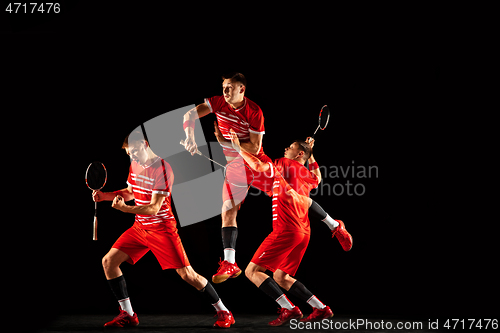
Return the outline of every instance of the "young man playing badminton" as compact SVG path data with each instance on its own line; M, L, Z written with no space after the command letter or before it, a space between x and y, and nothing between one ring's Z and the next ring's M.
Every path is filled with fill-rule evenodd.
M223 76L223 96L217 96L205 99L205 102L185 114L183 126L186 134L185 147L193 156L198 149L194 137L194 121L211 113L216 115L218 124L214 123L216 136L223 149L228 165L232 163L243 163L241 158L231 145L229 129L233 128L240 141L241 146L247 151L263 160L267 158L263 151L262 144L262 137L265 132L263 113L259 106L245 96L247 83L245 77L238 72ZM236 187L227 181L230 171L226 171L226 179L223 185L222 224L221 232L224 251L224 260L220 262L220 266L216 274L212 278L213 283L220 283L225 281L229 278L237 277L241 272L235 261L235 248L238 232L236 219L237 213L246 195L248 188L244 186ZM252 186L256 186L262 181L267 182L266 173L254 174ZM227 168L227 170L234 170L237 168Z
M93 200L97 202L104 201L112 201L112 207L123 212L136 214L134 225L122 234L102 260L105 275L112 291L120 304L120 314L110 322L106 323L104 327L114 327L135 326L139 323L137 315L133 310L123 275L119 265L125 261L133 265L151 249L163 269L175 269L182 279L204 294L217 311L218 318L213 327L229 328L234 322L232 314L224 305L209 281L194 271L190 264L185 252L176 227L177 223L171 209L171 192L174 176L170 165L153 152L140 131L134 131L125 140L123 147L132 159L127 183L129 187L112 192L93 191ZM127 205L125 201L135 200L136 205Z
M286 148L283 158L276 159L272 165L262 161L247 152L239 143L237 135L231 129L231 138L233 146L254 170L265 173L269 168L274 172L272 201L273 223L273 232L267 236L254 255L245 272L246 276L261 290L275 300L281 307L278 318L270 322L270 326L280 326L292 319L298 319L303 317L302 313L299 308L291 303L279 287L281 287L298 298L306 302L313 308L313 312L302 321L321 320L333 316L331 309L325 305L302 284L297 280L291 277L295 275L308 245L310 236L310 225L308 217L308 212L312 201L309 197L310 190L318 186L321 176L319 170L314 167L312 173L303 166L308 159L311 165L317 164L312 156L313 139L308 137L307 142L301 141L296 141ZM341 244L344 250L348 251L352 246L352 238L346 230L343 222L339 220L325 221ZM274 273L272 278L264 272L269 269Z

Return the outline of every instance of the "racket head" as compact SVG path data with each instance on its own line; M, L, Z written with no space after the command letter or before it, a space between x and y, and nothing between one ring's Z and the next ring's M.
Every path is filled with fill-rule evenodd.
M319 128L322 130L324 130L328 124L330 116L330 110L328 106L326 105L324 105L321 110L319 116Z
M237 160L231 162L227 164L224 170L224 176L227 183L238 188L247 188L247 189L251 186L253 182L255 177L252 169L245 163L241 160Z
M85 177L86 183L89 189L97 191L103 188L107 180L107 172L104 164L98 161L93 161L95 162L90 163L87 169Z

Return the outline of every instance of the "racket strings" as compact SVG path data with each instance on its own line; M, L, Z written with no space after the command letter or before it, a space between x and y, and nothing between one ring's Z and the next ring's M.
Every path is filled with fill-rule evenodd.
M321 110L319 116L319 126L321 130L324 130L328 124L330 113L328 106L325 105Z
M93 190L98 190L102 188L106 182L107 176L106 170L103 164L99 162L94 162L89 165L87 170L86 177L86 182L88 187Z

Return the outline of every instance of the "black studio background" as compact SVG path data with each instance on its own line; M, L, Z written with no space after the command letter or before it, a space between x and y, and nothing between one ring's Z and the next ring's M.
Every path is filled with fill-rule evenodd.
M247 25L219 32L217 25L190 33L188 29L200 14L190 13L183 25L165 22L152 11L131 15L131 8L91 10L78 4L63 18L39 22L9 20L6 29L6 72L3 99L8 101L4 107L15 118L19 132L17 148L32 161L20 164L34 192L28 205L22 203L23 225L8 225L8 232L24 239L16 248L8 248L14 299L9 301L18 315L31 308L32 297L43 300L43 306L37 305L32 327L43 326L60 314L115 313L117 304L107 286L100 262L118 236L133 223L133 216L113 210L108 202L99 205L99 241L91 241L93 204L83 178L87 164L97 159L105 164L108 172L107 192L125 187L129 159L120 147L124 137L139 124L173 109L203 102L203 98L221 94L221 74L231 71L243 72L248 80L247 97L259 104L265 115L264 151L272 158L279 157L292 140L311 135L316 126L317 112L326 103L333 111L328 129L318 133L314 155L321 166L378 166L378 177L349 180L365 184L364 195L316 195L314 199L335 218L343 220L354 239L353 250L345 254L322 222L312 221L312 240L296 277L338 314L419 317L459 316L486 317L496 313L489 298L497 292L491 257L496 253L491 243L483 242L481 249L467 244L462 231L463 224L449 209L455 191L450 185L457 159L453 151L441 149L452 134L442 124L449 117L448 105L458 96L448 88L454 77L442 52L453 30L439 23L439 16L425 16L425 25L434 27L432 33L405 16L385 20L369 16L338 22L338 12L322 13L319 21L309 19L322 8L309 8L308 13L275 16L263 11L259 31ZM139 313L213 313L213 309L173 271L162 271L151 253L134 265L122 264L134 308ZM178 230L191 263L197 272L210 279L222 254L219 216ZM271 231L271 214L263 214L271 202L264 195L248 197L238 216L237 262L243 269L265 236ZM243 276L214 287L230 310L236 313L273 313L277 306ZM201 120L207 141L213 141L213 114ZM339 179L326 178L324 182L333 187ZM308 307L291 297L299 306Z

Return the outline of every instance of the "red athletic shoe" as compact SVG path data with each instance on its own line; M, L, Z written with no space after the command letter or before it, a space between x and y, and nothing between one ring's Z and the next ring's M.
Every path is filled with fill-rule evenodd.
M220 266L216 274L212 276L212 281L215 283L221 283L225 281L229 278L235 278L241 274L241 270L237 265L236 263L232 264L230 263L226 260L222 261L218 261Z
M212 327L217 328L229 328L232 324L236 323L235 322L234 318L231 312L225 311L218 311L216 317L217 315L217 320Z
M333 312L331 310L327 305L326 307L322 309L314 308L313 312L306 318L305 318L300 321L304 322L315 321L319 321L333 316Z
M111 321L104 324L104 327L119 327L132 326L136 326L140 323L139 322L137 315L134 311L134 316L131 316L125 311L120 308L120 314Z
M346 231L344 223L340 220L336 220L339 224L339 226L332 231L332 239L335 235L336 236L342 247L344 251L350 251L352 247L353 243L352 236Z
M277 319L270 322L269 323L270 326L280 326L287 323L292 319L299 319L303 317L303 315L299 308L296 306L291 310L289 310L285 308L281 308L278 310L279 316Z

